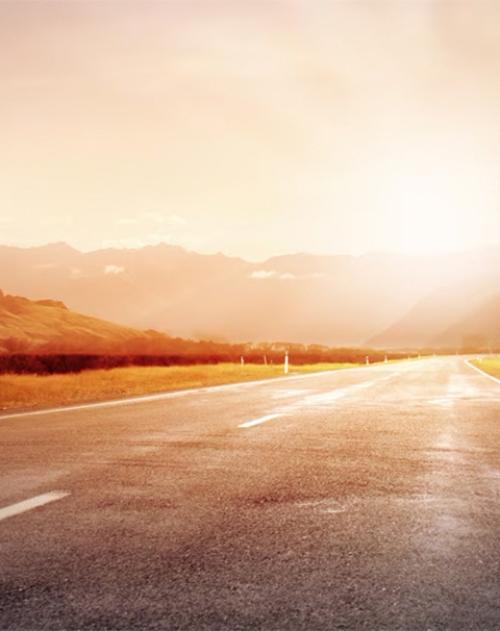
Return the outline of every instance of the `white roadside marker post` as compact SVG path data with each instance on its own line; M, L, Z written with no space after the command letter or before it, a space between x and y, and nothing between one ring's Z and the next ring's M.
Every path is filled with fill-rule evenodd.
M240 362L241 366L244 366L245 362L244 358L242 355L240 358Z
M369 357L368 354L365 358L365 361L366 365L369 365L370 363Z
M289 360L288 351L285 352L284 365L284 374L288 374L289 372Z
M386 354L384 357L384 363L386 363L387 365L388 361L388 357Z

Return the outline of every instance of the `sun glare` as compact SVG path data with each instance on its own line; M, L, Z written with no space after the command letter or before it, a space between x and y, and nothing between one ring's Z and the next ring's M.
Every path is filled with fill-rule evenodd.
M434 163L426 164L420 162L413 164L404 163L387 171L378 186L379 194L378 204L382 215L386 217L386 230L393 238L395 249L407 253L432 253L447 252L461 247L463 243L471 240L481 229L477 211L485 204L485 193L471 175L474 171L459 164L438 165Z

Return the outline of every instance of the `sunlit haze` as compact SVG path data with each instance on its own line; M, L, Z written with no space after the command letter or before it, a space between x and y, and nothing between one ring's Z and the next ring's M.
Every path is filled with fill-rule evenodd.
M0 540L0 631L63 629L218 631L372 629L500 629L500 0L0 0Z
M262 2L226 1L1 1L0 6L0 137L0 243L31 245L63 240L85 251L105 247L136 247L165 241L201 252L222 252L255 260L286 252L351 253L382 251L425 253L468 249L499 241L500 147L500 4L495 2L393 1L343 2L292 0Z

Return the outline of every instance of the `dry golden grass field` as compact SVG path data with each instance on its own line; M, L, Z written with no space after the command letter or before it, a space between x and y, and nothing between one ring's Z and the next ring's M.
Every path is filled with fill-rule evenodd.
M226 363L215 365L179 366L167 367L129 367L106 370L90 370L75 374L49 375L20 375L10 374L0 375L0 409L4 410L49 407L68 404L113 399L156 392L198 387L283 376L283 366L278 366L249 364L243 365ZM343 363L325 363L290 367L290 373L309 372L347 368L356 365Z
M484 357L473 361L474 364L482 370L496 377L500 378L500 357Z

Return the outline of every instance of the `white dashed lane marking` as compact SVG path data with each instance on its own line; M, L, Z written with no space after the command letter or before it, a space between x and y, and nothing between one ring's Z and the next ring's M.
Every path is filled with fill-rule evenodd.
M0 521L42 506L61 499L68 496L69 492L57 491L53 491L33 497L29 499L10 505L0 509Z
M243 423L238 426L239 428L244 429L249 428L274 419L284 415L280 413L275 413L273 414L269 414Z

